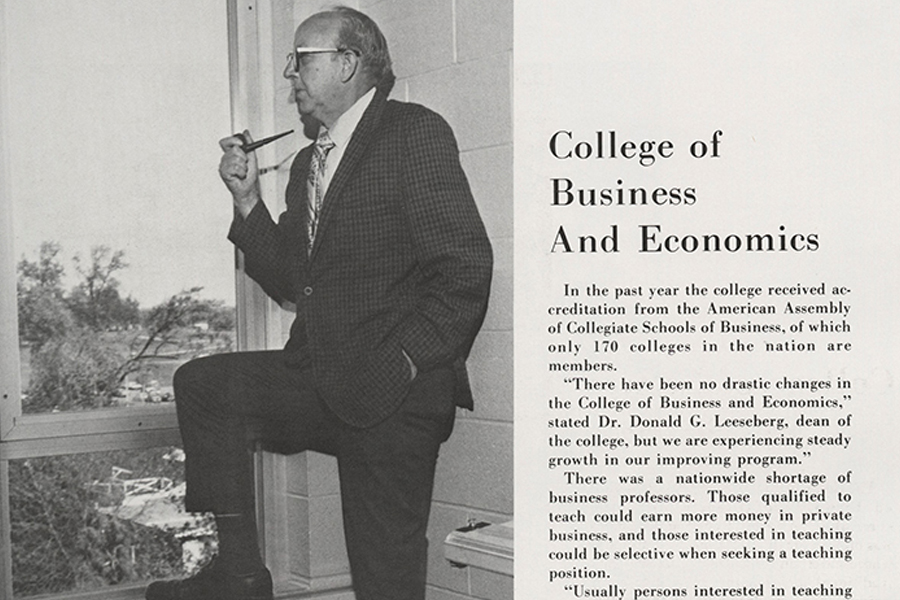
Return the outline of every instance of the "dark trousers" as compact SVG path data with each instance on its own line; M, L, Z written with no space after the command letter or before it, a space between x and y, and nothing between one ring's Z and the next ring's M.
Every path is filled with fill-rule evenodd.
M254 498L250 444L261 441L264 446L288 453L310 449L337 456L346 540L356 600L424 600L427 557L426 532L439 446L452 432L455 410L453 403L453 375L449 368L419 373L399 411L375 426L364 430L345 425L329 410L309 383L309 372L286 366L280 350L216 355L191 361L176 371L174 383L178 417L186 455L187 510L223 514L253 514Z

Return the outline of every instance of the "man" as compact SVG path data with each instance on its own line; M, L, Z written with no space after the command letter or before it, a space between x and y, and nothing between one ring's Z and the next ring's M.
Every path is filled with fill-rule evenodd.
M286 71L301 118L318 125L318 139L295 158L286 194L286 210L275 223L260 198L256 157L243 151L240 136L223 139L220 175L233 196L235 215L229 237L244 253L246 270L274 299L297 305L290 338L284 350L227 354L191 361L176 372L175 395L186 456L187 510L214 512L219 534L219 553L215 561L191 579L150 584L147 599L272 598L271 578L258 552L249 444L256 440L288 452L313 449L333 454L338 458L345 533L356 599L424 599L427 541L425 537L438 449L452 429L456 406L472 407L464 362L485 313L492 266L491 249L459 162L455 138L443 118L420 106L386 100L394 81L387 45L376 24L360 12L342 7L309 17L297 30Z

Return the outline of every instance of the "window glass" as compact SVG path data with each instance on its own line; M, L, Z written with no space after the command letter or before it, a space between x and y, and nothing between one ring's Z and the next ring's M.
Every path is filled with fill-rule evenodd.
M10 506L14 596L18 598L50 593L79 592L190 574L215 553L214 523L210 516L185 513L183 509L184 488L183 454L179 448L168 447L137 451L113 451L26 459L10 461Z
M195 356L231 349L234 343L233 252L225 237L231 215L229 198L217 177L218 139L230 133L226 4L216 0L184 2L177 0L31 0L7 3L8 133L10 188L13 205L24 413L42 413L171 401L171 374L178 365Z

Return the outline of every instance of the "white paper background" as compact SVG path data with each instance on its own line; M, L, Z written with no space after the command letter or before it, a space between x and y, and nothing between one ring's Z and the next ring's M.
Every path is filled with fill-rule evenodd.
M651 358L620 352L615 361L619 374L635 378L721 379L728 375L809 378L841 375L853 381L853 442L848 450L812 471L853 470L853 561L762 562L736 561L639 561L601 565L574 561L579 565L608 568L629 599L635 586L688 587L695 583L755 585L777 583L787 586L822 582L853 586L853 598L888 600L900 596L897 568L897 389L898 207L900 5L893 2L674 2L569 0L556 2L517 2L515 39L516 367L516 592L519 599L574 597L559 584L548 584L549 558L547 489L560 489L558 472L547 471L547 399L563 390L557 374L547 374L547 305L562 304L562 283L591 281L609 287L647 283L682 286L688 282L769 285L849 285L853 350L848 353L778 354L766 353L662 356ZM638 254L638 224L659 224L665 234L768 233L818 233L820 248L815 252ZM694 206L551 207L552 177L569 177L579 187L631 187L695 187L698 200ZM669 139L675 144L674 156L648 167L621 159L556 160L547 149L550 136L560 129L573 131L574 139L594 141L596 131L615 130L620 140ZM550 254L556 231L562 224L571 235L604 235L618 223L620 251L616 254ZM708 140L715 130L723 131L720 159L691 159L687 147L696 139Z

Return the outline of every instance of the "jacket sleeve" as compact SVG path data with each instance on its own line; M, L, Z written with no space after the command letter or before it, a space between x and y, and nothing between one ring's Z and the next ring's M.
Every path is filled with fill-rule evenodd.
M475 336L484 318L492 274L492 249L460 163L457 143L450 127L440 116L423 108L419 113L406 121L406 154L404 158L404 207L410 226L422 283L414 310L399 326L399 338L402 347L419 369L428 369L439 364L450 364L467 356Z
M292 217L286 212L281 215L278 226L275 224L265 204L260 200L245 219L236 213L227 237L244 253L244 264L246 273L256 281L271 298L280 303L295 300L295 293L291 265L287 259L290 255L287 246L286 226L285 222Z

